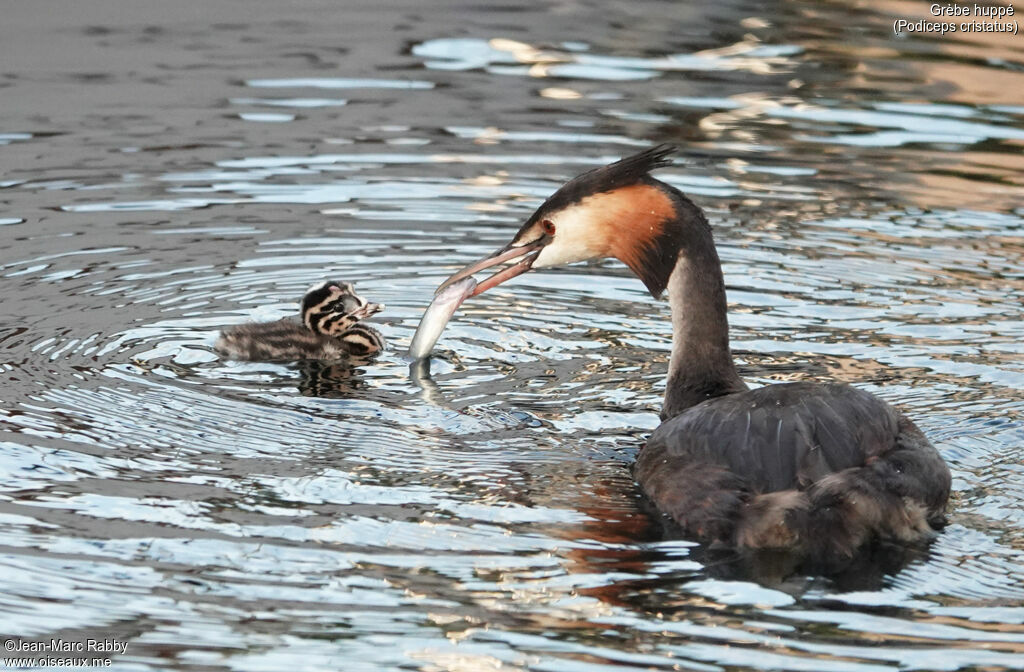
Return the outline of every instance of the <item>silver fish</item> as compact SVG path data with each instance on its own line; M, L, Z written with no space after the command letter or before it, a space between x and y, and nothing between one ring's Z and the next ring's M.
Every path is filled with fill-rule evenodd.
M471 296L477 284L476 280L470 276L450 285L436 295L424 314L410 345L409 355L417 360L428 356L454 313L464 300Z

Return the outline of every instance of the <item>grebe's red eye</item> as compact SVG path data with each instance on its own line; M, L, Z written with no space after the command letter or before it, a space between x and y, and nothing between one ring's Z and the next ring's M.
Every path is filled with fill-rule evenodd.
M553 236L556 230L555 224L550 220L546 219L541 221L541 227L543 231L546 235Z

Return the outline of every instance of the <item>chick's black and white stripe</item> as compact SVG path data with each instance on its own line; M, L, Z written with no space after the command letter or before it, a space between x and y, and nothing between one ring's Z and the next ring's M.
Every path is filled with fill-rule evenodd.
M376 354L385 349L386 344L381 334L375 329L364 324L357 324L346 331L340 338L341 342L349 353L354 356L368 356Z

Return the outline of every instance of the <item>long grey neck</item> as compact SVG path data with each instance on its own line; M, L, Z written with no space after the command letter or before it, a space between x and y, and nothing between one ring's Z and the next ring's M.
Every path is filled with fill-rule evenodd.
M707 399L748 389L739 376L730 352L725 287L719 259L709 230L700 232L690 244L682 248L668 282L673 331L673 345L661 419L668 419Z

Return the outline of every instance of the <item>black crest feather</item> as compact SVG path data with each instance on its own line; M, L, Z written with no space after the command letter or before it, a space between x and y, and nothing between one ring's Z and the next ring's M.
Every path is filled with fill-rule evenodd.
M651 170L672 165L671 156L677 151L675 146L667 144L661 144L602 167L597 168L577 176L564 185L543 203L520 230L524 231L547 213L565 208L593 194L612 191L644 182Z

